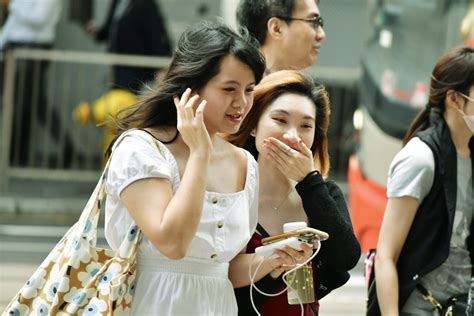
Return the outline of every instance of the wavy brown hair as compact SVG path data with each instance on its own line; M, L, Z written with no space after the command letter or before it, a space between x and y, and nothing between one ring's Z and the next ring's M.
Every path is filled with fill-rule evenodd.
M261 116L267 107L271 105L277 98L286 93L302 95L310 99L314 104L316 108L315 127L314 140L310 149L313 153L315 162L318 158L321 168L320 172L325 175L330 170L330 164L328 150L328 134L330 111L330 104L328 94L324 86L314 82L311 78L299 71L287 70L283 70L271 74L267 76L255 87L254 96L254 104L245 118L238 132L232 135L226 137L230 142L249 151L257 160L258 152L255 143L255 138L250 134L257 126Z

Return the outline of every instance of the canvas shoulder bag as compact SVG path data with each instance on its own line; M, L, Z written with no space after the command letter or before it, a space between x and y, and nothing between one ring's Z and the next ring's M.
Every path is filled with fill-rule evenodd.
M99 215L105 204L106 193L105 186L108 167L111 157L106 166L77 223L72 226L7 306L2 315L20 316L25 315L55 315L59 316L76 315L129 315L135 287L136 265L136 256L142 235L135 223L131 224L125 237L117 251L96 247ZM124 132L117 140L116 147L127 136L128 132Z

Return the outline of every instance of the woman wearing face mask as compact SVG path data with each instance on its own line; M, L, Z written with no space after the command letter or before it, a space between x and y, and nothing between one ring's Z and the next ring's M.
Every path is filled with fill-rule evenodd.
M432 315L437 308L422 296L430 291L433 298L444 306L451 297L459 297L468 292L472 271L472 262L474 246L473 216L474 208L473 192L474 108L474 49L463 46L448 50L437 62L432 73L429 102L425 109L420 112L411 125L404 139L404 146L394 159L390 167L387 188L388 201L379 238L375 264L378 304L370 314L395 315Z
M311 79L297 71L279 71L266 76L256 88L254 94L254 105L245 119L238 133L229 137L232 143L248 150L257 158L260 176L259 213L257 231L253 236L247 247L247 253L253 253L255 248L261 245L262 237L282 233L283 223L303 221L311 227L328 232L330 237L327 241L323 241L321 250L313 261L313 276L316 298L320 299L332 290L344 284L349 278L348 270L355 266L360 256L360 247L354 235L348 211L342 192L333 181L326 181L322 175L327 175L329 168L328 143L327 134L330 112L328 95L323 86L315 84ZM262 315L300 315L300 305L289 305L286 293L269 298L254 292L254 299L257 308ZM267 293L276 293L286 287L280 276L286 267L281 267L255 284ZM255 315L249 297L249 287L237 289L236 293L239 309L239 315ZM317 303L304 305L304 315L317 315Z

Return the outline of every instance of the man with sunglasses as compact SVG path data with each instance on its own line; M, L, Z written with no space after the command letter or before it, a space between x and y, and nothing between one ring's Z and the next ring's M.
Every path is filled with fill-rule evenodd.
M321 47L321 42L325 39L326 35L323 29L323 20L320 14L318 6L319 0L241 0L237 9L237 22L248 29L251 34L259 41L262 51L266 58L267 68L268 73L285 69L303 69L315 64Z

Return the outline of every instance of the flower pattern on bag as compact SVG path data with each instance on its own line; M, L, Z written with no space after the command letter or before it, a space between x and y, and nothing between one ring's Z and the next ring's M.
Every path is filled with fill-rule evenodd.
M43 316L48 316L49 314L49 310L47 302L40 297L38 297L33 300L33 308L32 312L34 315Z
M64 293L68 292L69 288L69 279L63 277L59 270L59 268L56 264L52 269L50 273L50 279L45 283L44 289L46 294L46 298L48 302L53 302L56 297L58 292L62 292Z
M11 308L6 310L8 315L14 316L27 315L28 315L30 310L28 306L24 304L21 304L17 302L14 302L16 303L12 305Z
M85 207L80 219L64 236L7 306L3 314L15 316L38 315L72 316L81 315L87 316L102 315L129 315L135 287L136 265L136 255L141 238L141 234L136 225L131 225L122 244L118 250L103 249L96 247L97 230L100 194L104 193L104 173Z
M66 250L64 256L69 259L69 263L74 269L78 269L81 263L89 263L91 259L97 260L97 254L94 252L90 253L89 249L91 246L86 239L78 236L75 236L71 241L67 241L69 245L66 246Z
M22 288L21 291L21 295L26 298L30 299L37 296L38 294L38 289L42 288L46 281L45 279L46 273L46 271L42 269L38 269Z
M86 267L86 272L79 272L78 274L78 278L81 282L81 286L86 286L91 279L98 273L101 268L100 264L96 262L90 262Z
M135 290L135 275L132 275L128 280L127 286L128 286L127 290L124 297L126 304L130 304L133 298L133 297Z
M102 315L101 313L105 311L107 308L107 304L106 302L95 297L90 302L82 311L79 311L79 315L85 316L89 316Z
M76 312L79 308L84 306L94 295L96 290L92 289L79 289L75 287L74 287L64 296L64 300L69 303L66 308L66 311L71 314Z
M121 269L121 265L117 263L112 263L104 274L100 276L98 287L99 291L101 295L109 295L110 293L110 283L116 276Z

